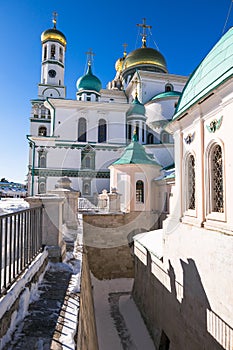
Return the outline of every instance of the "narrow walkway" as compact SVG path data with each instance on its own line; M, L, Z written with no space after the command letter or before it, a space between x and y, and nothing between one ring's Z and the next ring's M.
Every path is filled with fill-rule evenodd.
M3 350L23 350L27 349L34 350L62 350L60 349L73 350L76 348L76 337L78 320L79 300L79 291L80 287L79 283L80 277L78 273L80 260L71 257L69 263L50 263L43 279L38 288L38 292L30 306L27 315L20 325L18 326L10 343L5 346Z

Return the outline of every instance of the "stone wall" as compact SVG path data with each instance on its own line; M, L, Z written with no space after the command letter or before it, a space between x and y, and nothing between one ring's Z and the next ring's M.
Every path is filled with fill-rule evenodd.
M134 212L126 214L93 214L83 215L83 234L84 244L87 250L89 266L93 275L100 280L104 279L125 278L134 278L134 265L133 256L130 248L132 244L132 237L138 233L148 231L149 229L157 227L158 221L158 216L156 213L148 212Z
M92 289L89 266L87 256L87 255L84 251L82 259L82 272L81 283L80 306L79 316L78 335L78 349L83 350L98 350L98 343L96 329L94 309Z
M14 330L17 324L19 324L24 317L28 309L30 301L30 297L33 293L33 291L37 290L37 285L43 277L47 267L48 261L48 253L49 252L45 251L39 255L22 275L20 279L15 283L5 296L0 299L0 349L2 349L4 345L10 338L11 334Z

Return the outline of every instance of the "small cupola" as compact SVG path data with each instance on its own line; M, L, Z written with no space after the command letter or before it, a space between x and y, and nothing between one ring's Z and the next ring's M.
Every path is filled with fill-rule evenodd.
M88 66L86 74L78 79L76 84L77 90L77 100L94 101L98 101L98 97L100 96L100 91L102 87L101 80L100 82L99 78L92 73L91 61L89 59L88 64Z

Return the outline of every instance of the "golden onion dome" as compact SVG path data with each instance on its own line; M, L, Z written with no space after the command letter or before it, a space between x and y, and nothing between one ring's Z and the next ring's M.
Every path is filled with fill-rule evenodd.
M160 72L166 73L168 72L166 63L165 59L162 54L158 51L152 48L149 48L144 46L131 52L127 55L123 63L122 71L135 68L136 69L145 68L146 66L155 68L158 71L162 71Z
M56 41L60 42L63 46L66 46L66 38L63 33L55 28L51 28L51 29L46 30L42 33L41 38L42 43L43 43L50 40L52 41Z
M120 73L122 71L122 67L125 59L125 57L122 57L120 58L116 61L115 66L116 71Z
M120 58L116 61L115 66L116 71L120 73L122 72L122 69L124 61L127 55L126 49L127 45L127 44L122 45L125 47L124 54L123 52L123 57Z

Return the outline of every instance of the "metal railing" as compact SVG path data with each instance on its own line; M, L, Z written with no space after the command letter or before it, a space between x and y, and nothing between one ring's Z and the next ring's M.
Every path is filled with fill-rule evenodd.
M16 280L25 270L42 249L42 207L36 207L0 216L0 250L1 254L0 261L0 297L7 292L7 291Z

